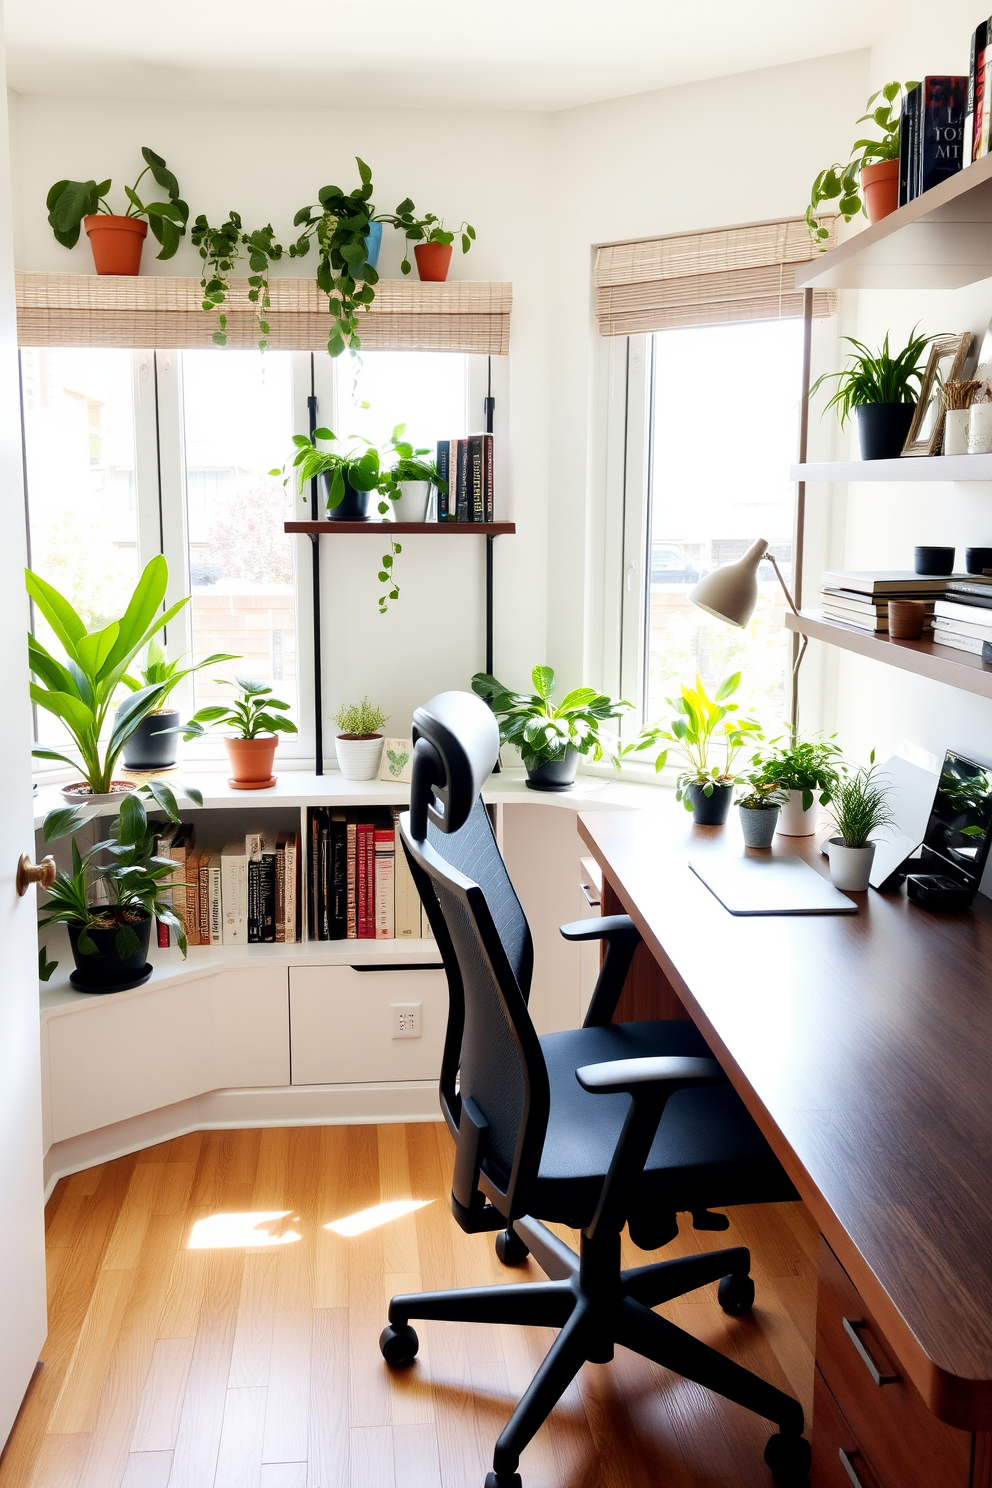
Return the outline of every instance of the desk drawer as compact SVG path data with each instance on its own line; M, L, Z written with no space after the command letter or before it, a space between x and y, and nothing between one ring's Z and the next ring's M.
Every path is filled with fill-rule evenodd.
M916 1389L899 1368L857 1290L825 1241L821 1239L817 1315L816 1360L828 1387L879 1480L878 1488L969 1488L972 1435L944 1424L931 1414Z
M810 1488L884 1488L875 1474L873 1465L862 1450L818 1369L815 1373L812 1441L813 1455Z

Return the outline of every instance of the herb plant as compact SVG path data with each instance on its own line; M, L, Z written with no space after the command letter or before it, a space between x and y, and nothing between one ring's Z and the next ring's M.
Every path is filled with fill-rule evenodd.
M463 221L455 231L447 231L442 220L428 212L421 217L417 216L415 205L409 197L398 205L394 214L378 219L397 228L404 233L406 243L437 243L448 245L453 243L456 235L460 235L463 255L467 254L476 238L476 233L471 224ZM407 276L412 269L407 245L401 266L402 273Z
M724 679L711 700L698 673L694 688L683 683L680 697L667 700L677 713L667 728L652 726L642 732L642 749L664 740L673 746L685 764L676 781L676 798L690 811L694 808L688 792L691 786L698 787L706 797L711 797L716 786L729 786L737 781L733 766L740 752L763 737L757 720L749 716L736 717L740 705L727 701L737 691L742 673L738 672ZM722 764L709 764L709 750L714 743L722 744L724 752ZM670 750L664 749L656 758L655 769L659 772L664 768Z
M802 809L808 811L816 799L820 805L828 806L840 782L844 769L842 752L834 742L834 735L827 738L817 735L804 738L792 730L785 735L769 741L767 748L758 752L753 761L755 772L749 779L770 783L786 792L794 790L802 792Z
M860 172L865 166L878 161L897 160L899 153L899 110L893 106L901 93L918 86L911 81L904 84L892 81L869 97L866 114L856 122L870 124L882 131L880 139L862 138L855 141L847 165L835 163L818 174L814 181L805 219L811 238L825 252L824 243L830 232L818 223L814 214L824 201L836 201L839 214L848 222L865 208L861 193Z
M225 679L216 679L219 685L233 687L243 695L230 705L212 704L199 709L187 723L162 732L178 732L187 741L205 735L208 726L227 725L236 738L251 740L265 734L281 733L298 734L297 726L282 714L288 711L290 705L273 697L271 687L261 682L237 676L233 683Z
M341 736L348 738L367 738L379 735L389 717L378 706L370 704L367 695L360 703L342 706L332 716Z
M212 665L216 665L231 660L241 659L240 655L217 653L209 656L195 665L180 669L181 657L168 662L164 651L153 638L148 644L144 666L139 669L139 680L125 672L121 680L133 692L139 691L142 687L157 686L161 689L157 703L150 713L155 714L166 710L166 702L172 692L185 677Z
M332 325L326 349L333 358L347 350L359 351L358 316L373 302L378 275L368 262L366 236L376 211L371 201L373 191L371 169L356 156L361 185L347 194L334 184L322 187L318 193L318 203L300 208L294 218L294 226L304 229L288 250L290 257L299 258L309 254L312 239L316 241L318 254L316 282L328 298Z
M145 166L133 186L124 186L128 203L125 216L146 219L153 234L163 247L157 256L161 261L173 257L185 232L189 213L188 204L181 198L178 182L163 158L147 147L141 147ZM61 180L52 185L47 197L48 219L57 241L71 249L78 242L83 217L101 213L113 215L113 210L105 199L112 186L110 178L98 183L92 179L84 182ZM158 186L166 192L168 200L145 202L138 196L138 186L149 171Z
M759 773L748 775L738 782L743 792L738 796L736 804L747 810L762 810L777 809L788 801L788 790L772 781L764 780Z
M489 703L498 720L501 742L519 747L525 768L532 769L563 758L568 747L597 762L607 755L617 764L620 753L601 738L601 726L608 720L619 718L633 706L625 700L615 701L591 687L580 687L569 692L556 707L551 701L558 683L552 667L538 665L532 671L533 695L516 694L489 674L479 673L472 677L472 690Z
M855 349L849 356L849 366L841 370L823 374L810 389L811 398L828 379L837 380L837 387L825 408L836 407L842 427L855 408L864 405L903 403L914 404L918 399L927 361L927 346L938 337L917 335L914 327L907 345L894 356L890 352L888 332L879 351L874 353L864 344L852 337L844 337Z
M885 776L880 777L873 750L868 767L859 767L838 783L834 792L830 810L839 834L846 848L862 848L868 845L871 832L891 821L893 814L887 802L889 787Z
M272 224L250 231L244 229L241 216L232 210L226 221L214 229L203 214L197 217L190 231L191 242L198 248L204 266L200 281L204 310L210 313L218 309L218 325L211 338L216 345L227 345L227 316L220 307L226 303L229 277L244 248L248 252L248 300L255 306L259 335L258 348L265 351L270 328L267 318L270 300L268 283L270 264L282 258L285 249L276 241Z

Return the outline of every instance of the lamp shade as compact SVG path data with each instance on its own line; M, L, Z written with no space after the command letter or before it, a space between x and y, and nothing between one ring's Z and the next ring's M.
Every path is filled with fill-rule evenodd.
M701 579L690 594L691 601L703 610L724 622L742 628L750 621L757 599L757 572L759 565L768 553L768 542L757 538L738 561L715 570Z

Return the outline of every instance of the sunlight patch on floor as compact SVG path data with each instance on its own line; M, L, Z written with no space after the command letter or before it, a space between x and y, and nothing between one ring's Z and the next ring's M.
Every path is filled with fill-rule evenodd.
M353 1237L407 1215L428 1205L434 1201L398 1200L383 1203L326 1224L324 1228L342 1236Z
M213 1214L197 1221L193 1227L187 1245L187 1249L208 1249L262 1247L292 1243L301 1239L300 1233L291 1226L299 1223L299 1218L292 1210Z

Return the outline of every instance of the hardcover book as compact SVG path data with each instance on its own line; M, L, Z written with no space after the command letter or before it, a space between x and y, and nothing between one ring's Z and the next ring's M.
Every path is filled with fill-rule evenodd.
M453 520L453 508L449 508L451 469L450 453L453 441L446 439L437 441L436 454L436 462L439 480L437 500L438 504L437 517L439 522Z
M456 499L456 519L459 523L472 521L470 499L469 462L469 441L465 437L452 442L452 448L456 455L455 495Z
M394 868L395 838L392 830L377 828L374 832L375 898L375 939L394 939Z
M956 75L927 76L923 81L920 123L920 191L927 191L961 170L964 164L962 145L968 78Z
M247 862L243 840L227 843L222 852L221 860L223 917L223 944L247 944Z

